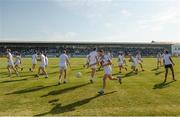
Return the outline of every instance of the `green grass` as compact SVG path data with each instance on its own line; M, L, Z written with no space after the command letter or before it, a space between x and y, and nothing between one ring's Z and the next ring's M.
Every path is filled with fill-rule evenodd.
M96 82L93 84L88 84L89 69L83 69L82 65L86 59L80 58L73 58L70 60L72 65L72 69L68 71L69 83L57 86L58 74L58 58L53 58L49 59L49 65L47 69L49 75L49 79L44 79L44 76L40 76L39 80L33 77L37 72L28 72L28 69L31 65L31 59L23 59L24 71L20 75L20 77L16 77L15 73L11 78L7 77L6 63L6 59L0 57L0 115L31 115L29 116L36 115L180 115L180 58L174 58L175 64L175 72L177 80L176 82L172 82L171 72L168 79L167 84L163 85L159 84L164 80L164 68L157 70L152 71L156 64L156 59L150 58L144 59L144 63L145 71L141 72L137 75L131 74L127 75L130 71L130 63L128 63L128 72L123 71L122 76L127 76L123 78L123 84L120 85L117 81L112 81L108 80L108 84L106 90L105 89L106 94L102 96L97 96L97 91L102 87L102 81L103 71L98 72L96 75ZM116 66L118 60L114 60L113 74L118 74L118 69ZM78 70L83 74L82 78L75 78L74 75Z

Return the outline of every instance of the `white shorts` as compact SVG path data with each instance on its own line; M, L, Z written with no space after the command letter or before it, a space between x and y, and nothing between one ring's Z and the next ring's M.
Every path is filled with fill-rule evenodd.
M122 63L117 64L120 66L123 66L125 64L121 62Z
M20 65L20 62L18 61L14 64L16 65Z
M105 66L104 69L104 73L108 75L111 75L112 73L112 68L109 66Z
M64 66L59 66L59 70L67 70L67 66L66 65Z
M32 61L32 64L37 64L37 61Z
M130 66L135 67L138 65L136 63L131 63L133 64Z
M45 64L41 64L40 67L45 68L46 65Z
M7 65L10 66L14 66L14 63L12 62L8 62Z
M92 69L96 69L98 67L96 65L92 65L91 68Z
M161 58L157 58L157 61L160 62L161 60Z
M138 60L138 63L141 63L141 60Z

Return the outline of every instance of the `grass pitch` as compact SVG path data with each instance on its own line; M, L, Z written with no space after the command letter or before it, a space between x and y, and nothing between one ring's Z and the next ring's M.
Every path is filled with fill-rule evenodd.
M28 70L31 65L31 59L25 58L23 60L24 71L20 73L20 77L16 77L14 73L11 78L7 78L6 62L6 58L0 58L0 115L28 115L32 116L35 115L130 115L180 115L180 58L172 58L175 62L175 73L177 81L176 82L172 82L171 72L169 72L169 77L167 83L163 85L161 83L164 79L164 67L158 70L154 69L156 66L156 58L145 58L143 63L145 70L144 72L140 72L136 75L130 73L130 64L128 61L128 71L122 71L121 75L123 83L121 85L116 81L112 81L108 80L108 82L105 95L101 96L97 96L97 91L102 87L102 81L103 71L97 72L96 79L94 84L89 84L88 78L90 69L85 69L81 66L84 64L85 60L84 58L71 58L72 68L68 70L69 83L60 85L61 86L56 85L58 80L58 66L59 58L49 58L49 65L47 69L49 75L49 79L45 79L42 75L38 80L33 76L38 72L29 72ZM113 72L114 75L119 75L117 65L117 58L112 62L114 63ZM81 78L75 78L74 74L79 71L83 74Z

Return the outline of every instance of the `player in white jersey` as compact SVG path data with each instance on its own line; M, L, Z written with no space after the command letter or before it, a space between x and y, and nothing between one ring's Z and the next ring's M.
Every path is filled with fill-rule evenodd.
M92 52L89 54L88 59L89 63L89 67L90 67L92 71L91 72L91 76L89 78L90 82L93 83L93 79L95 75L96 71L96 67L98 66L96 66L98 63L98 59L96 49L95 47Z
M66 50L64 50L62 54L59 56L60 60L59 65L59 81L58 83L60 86L61 82L63 73L64 71L64 82L62 83L66 83L67 81L67 66L71 67L70 64L69 59L66 53Z
M162 66L162 56L160 52L158 52L157 57L157 69L160 69L158 68Z
M18 69L21 69L22 72L23 68L21 65L22 63L22 59L20 53L17 52L16 55L15 67L18 72Z
M133 72L138 73L138 67L137 69L138 62L137 58L133 56L130 54L129 55L129 62L132 62L131 66L131 70L132 68Z
M42 71L45 76L45 78L48 78L48 75L45 69L46 62L45 61L45 56L44 56L42 51L39 52L39 56L40 60L39 58L40 64L40 65L38 69L38 73L37 73L36 77L39 77L39 75L41 71L42 69Z
M143 72L144 70L142 63L143 62L142 57L139 51L138 54L136 56L138 63L140 66L142 70Z
M33 72L37 63L37 60L38 56L36 52L32 55L32 68L29 68L29 70Z
M15 75L19 76L18 72L15 68L13 60L13 55L12 57L11 50L9 49L6 50L7 56L6 55L7 59L7 67L9 75L8 75L10 78L11 74L11 69L13 69L13 71L17 74Z
M45 67L49 66L48 65L48 59L47 54L44 54L45 58Z
M88 68L89 64L89 58L88 60L89 55L86 56L85 64L83 65L84 69L85 67Z
M125 69L127 72L127 68L125 67L124 66L125 62L124 64L124 60L125 60L122 52L120 52L118 57L118 61L119 73L121 73L121 69Z
M110 50L107 54L111 60L113 59L113 55L111 51Z
M123 60L124 58L123 62L124 60L124 65L127 66L127 64L125 58L125 52L123 55Z
M118 80L120 84L121 82L121 77L120 76L116 77L118 78L112 77L112 67L111 69L112 62L108 55L105 55L103 50L99 50L99 52L98 53L101 58L100 63L102 66L104 70L103 82L103 86L101 90L97 92L101 95L104 94L104 90L106 86L106 81L108 77L110 80Z
M168 73L168 71L169 67L172 73L173 80L176 81L174 73L173 65L175 65L172 59L171 60L171 56L168 51L169 50L165 50L163 61L165 66L165 75L164 84L166 82Z

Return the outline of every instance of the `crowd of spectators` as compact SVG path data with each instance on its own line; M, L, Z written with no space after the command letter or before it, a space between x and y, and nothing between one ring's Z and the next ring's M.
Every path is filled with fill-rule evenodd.
M104 49L106 53L107 52L111 52L113 56L118 56L119 52L123 52L126 55L130 54L129 53L133 55L137 54L138 51L142 53L140 54L143 56L156 56L158 52L163 52L163 48L148 48L140 47L136 48L130 47L122 47L118 48L116 47L109 48L106 47L102 48L96 48L99 49ZM41 50L45 53L50 56L59 56L59 55L64 49L63 47L57 48L44 47L28 48L21 47L17 48L9 48L12 50L12 54L15 54L17 52L21 53L22 56L30 56L36 52L39 52L37 51ZM89 54L92 50L94 48L88 48L90 47L84 48L84 47L79 48L69 47L65 49L67 49L67 53L71 56L85 56ZM0 56L5 55L6 48L0 48Z

